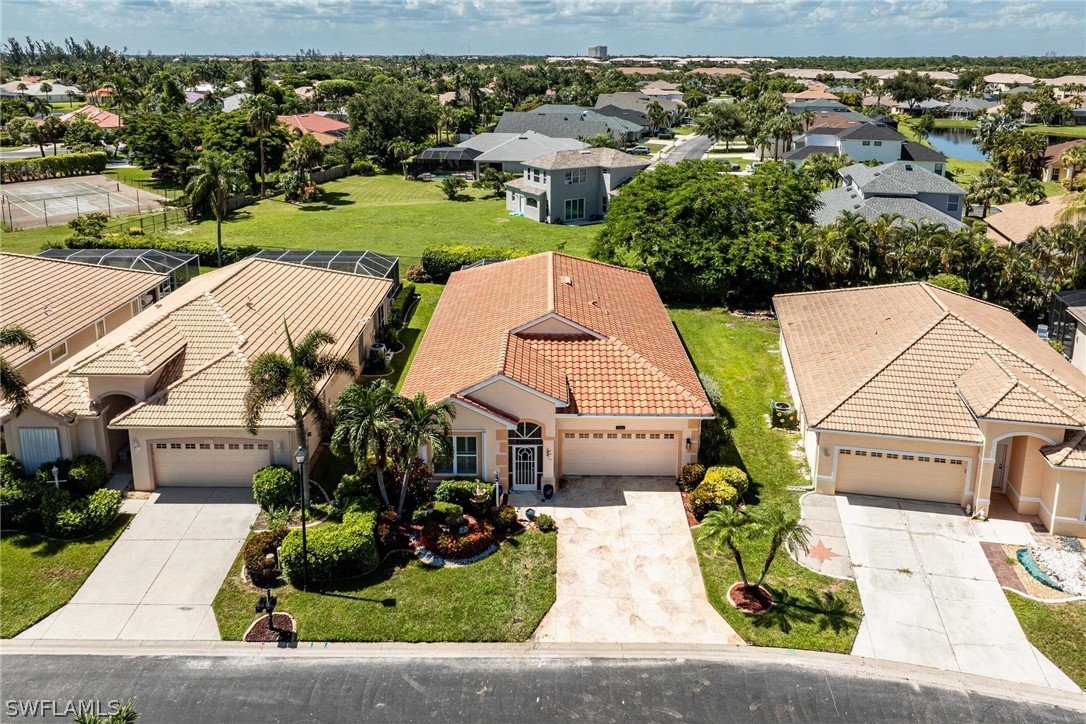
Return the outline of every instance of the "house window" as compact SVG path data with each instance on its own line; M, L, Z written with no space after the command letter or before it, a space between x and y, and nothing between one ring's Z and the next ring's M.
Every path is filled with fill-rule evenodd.
M228 444L228 449L231 450L239 450L240 448L239 444Z
M671 433L664 434L663 438L667 440L671 440L675 439L675 434Z
M199 445L199 449L203 450L207 450L211 449L211 448L210 444L206 443L200 443Z
M618 437L617 433L608 433L607 435L607 439L617 439Z
M257 444L257 449L262 450L268 450L270 449L268 444L267 443Z
M899 454L889 453L886 456L887 460L888 459L896 460L899 459Z
M851 455L852 451L849 449L842 449L841 451L840 449L840 454L845 455Z
M182 448L180 443L171 443L170 445L170 449L174 449L178 450Z
M104 319L98 320L95 324L96 339L101 339L106 333L106 328L105 321Z
M155 448L158 449L167 449L167 444L163 443L156 443Z
M868 141L862 141L862 145L865 146L870 146L872 142Z
M936 174L941 175L942 175L943 171L943 167L942 164L935 164L934 170Z
M593 433L592 436L593 439L603 439L603 434L601 433Z
M65 357L68 352L66 342L62 342L61 344L57 345L50 349L49 354L50 362L54 363Z
M946 458L934 458L933 462L940 464L944 464L948 461L947 460Z
M221 443L217 443L213 444L213 449L217 450L221 450L225 449L225 445Z
M243 447L244 450L253 450L254 448L254 444L244 444Z
M916 458L912 455L904 455L903 454L902 459L906 461L912 461Z
M525 201L527 206L533 208L538 208L538 201L534 198L526 197Z
M564 220L572 220L583 219L585 215L585 199L582 198L578 199L566 199L564 203Z
M440 475L464 476L471 475L477 475L479 471L478 460L478 439L475 435L465 436L452 436L450 454L434 458L434 473Z
M646 434L642 433L637 433L635 437L635 439L640 440L646 439Z
M564 178L566 184L574 184L585 183L587 180L587 169L573 169L565 171Z
M872 452L871 455L872 458L882 458L883 454L879 452Z
M958 196L949 196L947 203L947 211L950 213L958 213L960 206L960 200Z
M921 462L930 462L931 460L932 459L928 456L919 456L918 459Z
M625 433L621 434L621 439L632 439L632 434L630 433Z
M660 439L661 435L657 433L654 433L649 435L650 440L651 439Z
M563 435L564 439L573 439L577 436L575 435L577 434L568 432Z
M587 433L579 433L578 436L579 439L587 439L589 438L589 434Z
M195 450L196 448L196 444L194 443L187 443L183 445L186 450Z
M881 146L882 144L882 142L880 141L875 141L874 144L876 146Z
M603 194L601 201L601 209L602 213L606 214L609 210L609 195Z

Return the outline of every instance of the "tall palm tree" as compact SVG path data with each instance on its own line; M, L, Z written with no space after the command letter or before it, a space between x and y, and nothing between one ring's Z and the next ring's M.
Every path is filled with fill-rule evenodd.
M30 403L26 381L19 371L4 358L0 356L0 396L4 401L12 404L14 413L17 417ZM14 324L0 326L0 348L7 347L20 347L29 351L34 351L36 342L32 334L24 327Z
M397 515L402 516L408 485L406 477L410 464L418 455L418 451L424 446L429 446L434 452L434 458L452 453L450 442L451 421L455 414L455 409L451 401L446 401L430 404L423 393L419 392L412 398L398 398L397 405L399 416L399 428L398 441L400 448L400 468L404 477L400 487Z
M249 383L244 402L244 423L250 434L256 434L262 414L271 405L289 395L298 446L308 449L308 439L304 416L312 413L322 435L331 427L329 414L319 394L318 383L337 374L355 375L356 369L350 361L324 348L335 344L335 338L327 332L317 329L310 331L295 345L288 324L284 319L286 355L276 352L265 352L250 363L247 370Z
M669 119L669 114L658 101L654 100L646 105L646 116L650 126L650 132L655 132L667 126Z
M982 205L982 219L985 218L992 204L1002 203L1011 200L1013 192L1013 186L1008 178L997 169L989 166L981 171L970 185L967 199L969 203Z
M728 506L719 510L708 513L703 520L697 537L714 550L720 552L727 551L731 553L736 563L744 588L751 588L738 545L748 538L753 529L754 520L743 511Z
M756 524L761 533L770 535L770 543L768 555L759 577L753 587L760 587L764 581L779 549L783 546L796 556L801 549L805 554L809 548L811 531L798 517L775 505L761 506L755 517Z
M817 115L810 109L805 109L799 116L803 124L803 130L806 132L810 127Z
M44 119L50 115L52 109L51 104L47 101L45 96L41 95L35 95L28 98L27 105L31 116L40 116Z
M1074 182L1080 170L1086 169L1086 143L1079 143L1065 150L1060 156L1060 163L1067 169L1066 184L1070 188Z
M192 176L185 189L190 201L193 205L208 202L216 220L217 266L222 267L222 243L221 228L222 218L226 213L229 196L248 187L248 179L239 164L232 157L218 151L205 151L189 169Z
M1078 219L1086 219L1086 192L1069 193L1063 198L1064 207L1057 212L1055 217L1058 221L1070 223Z
M278 122L274 101L271 97L262 94L254 96L249 102L247 119L249 126L258 137L259 141L259 149L261 177L260 197L264 198L266 193L265 186L266 169L265 160L264 141L266 133L272 129Z
M382 501L386 506L390 504L385 485L385 474L390 454L397 445L397 410L395 389L384 379L371 384L352 383L338 397L334 406L335 427L331 439L333 449L338 451L346 447L353 457L357 469L360 473L366 468L369 455L373 455L378 487Z

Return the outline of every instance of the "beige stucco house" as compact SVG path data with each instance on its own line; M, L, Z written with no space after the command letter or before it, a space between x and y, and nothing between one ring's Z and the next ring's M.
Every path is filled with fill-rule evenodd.
M994 497L1002 494L1019 513L1034 514L1054 533L1086 536L1086 377L1004 308L922 283L902 284L784 295L773 298L781 329L781 347L790 389L798 407L807 459L818 492L855 493L957 503L974 513L988 512Z
M682 465L696 460L701 420L713 414L695 371L649 277L643 273L556 253L545 253L453 273L446 287L400 392L408 396L423 392L431 401L451 400L456 411L453 423L453 454L450 459L432 460L435 476L495 478L513 489L535 489L564 476L593 475L676 476Z
M387 318L389 279L251 258L197 277L34 382L30 387L31 407L16 417L2 411L9 451L29 470L51 460L85 454L99 454L111 469L130 463L136 490L150 490L163 485L249 485L254 471L270 463L289 465L298 443L289 399L267 409L254 436L244 426L244 398L248 387L247 364L265 352L286 353L285 320L295 340L318 328L335 336L335 351L359 366L374 338L378 318ZM330 402L350 380L341 376L321 382L322 397Z

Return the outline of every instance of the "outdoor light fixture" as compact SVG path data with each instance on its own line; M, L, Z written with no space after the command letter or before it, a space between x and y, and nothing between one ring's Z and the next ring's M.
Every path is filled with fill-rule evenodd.
M301 494L301 524L303 559L303 590L307 590L309 572L306 527L306 511L309 500L309 493L307 481L305 464L309 453L305 447L299 446L293 456L299 467L299 482Z
M276 441L275 446L275 451L277 452L281 452L282 450L282 442L280 441Z
M692 440L689 436L685 440L685 448L688 452L691 449L692 445Z
M134 450L139 451L140 449L140 445L138 439L133 439L132 442L132 446Z

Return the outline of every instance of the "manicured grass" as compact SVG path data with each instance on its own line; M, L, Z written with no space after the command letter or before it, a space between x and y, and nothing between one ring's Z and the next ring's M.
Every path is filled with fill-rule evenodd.
M1069 138L1086 138L1086 126L1051 126L1039 124L1029 124L1023 127L1026 132L1066 137Z
M1086 688L1086 601L1057 604L1048 604L1031 600L1010 592L1005 592L1008 600L1030 642L1082 688Z
M179 182L159 180L152 177L152 171L134 167L115 167L106 169L102 174L125 184L158 190L182 190L182 186Z
M370 576L332 584L321 591L303 592L286 585L276 589L278 609L297 618L299 639L311 641L481 641L510 642L527 640L555 600L556 535L526 531L507 540L495 554L479 562L460 568L428 569L406 554L394 554ZM240 555L213 604L223 639L239 640L256 616L252 608L259 592L240 582Z
M969 120L952 119L946 118L936 118L934 120L936 128L957 128L972 129L975 125L975 121Z
M657 153L663 149L668 147L669 144L667 143L655 141L649 141L642 144L651 150L649 151L654 154Z
M679 126L672 129L676 135L692 135L696 134L696 125L682 125L684 126Z
M51 102L50 105L51 109L55 112L66 112L80 108L88 104L83 100L72 100L70 101Z
M721 387L724 403L735 423L732 431L734 446L727 450L725 463L745 468L753 482L745 498L750 510L769 501L798 513L798 494L785 489L810 483L789 454L795 443L795 433L768 428L767 418L770 401L789 399L781 359L777 352L779 329L776 322L740 319L719 308L672 308L671 315L698 369L712 376ZM726 600L727 589L740 578L731 554L711 551L697 539L697 529L692 530L710 602L742 637L754 645L820 650L849 653L861 619L861 605L856 584L822 576L795 563L784 550L778 555L765 583L779 604L765 616L749 616L734 609ZM740 547L748 572L756 575L765 559L767 540L755 539Z
M409 367L417 352L426 329L433 314L444 286L437 284L416 284L416 290L421 297L410 312L410 317L406 326L400 333L399 338L406 348L394 357L392 364L395 372L390 381L398 391L402 386L404 373Z
M11 533L3 535L0 541L0 638L10 638L36 623L68 602L126 527L131 517L123 514L109 528L88 539L76 541L54 541L29 533Z

